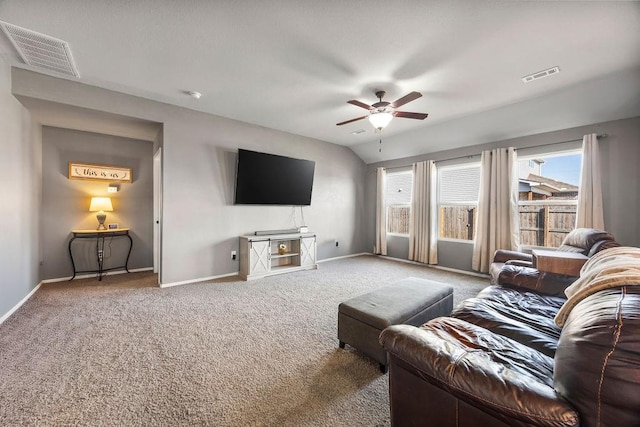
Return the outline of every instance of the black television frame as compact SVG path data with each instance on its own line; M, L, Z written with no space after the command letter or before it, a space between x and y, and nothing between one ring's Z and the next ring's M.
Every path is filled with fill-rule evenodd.
M272 205L295 206L310 206L312 197L315 169L315 161L308 160L243 149L239 149L236 171L234 198L234 205Z

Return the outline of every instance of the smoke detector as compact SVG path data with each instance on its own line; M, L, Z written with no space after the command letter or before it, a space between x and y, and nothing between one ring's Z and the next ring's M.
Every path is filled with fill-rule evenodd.
M33 31L6 22L0 21L0 26L24 62L29 65L37 68L41 68L74 77L79 78L80 76L72 56L70 48L67 42Z
M536 80L556 74L560 72L559 66L555 66L555 67L528 75L521 78L524 83L528 83L532 81Z

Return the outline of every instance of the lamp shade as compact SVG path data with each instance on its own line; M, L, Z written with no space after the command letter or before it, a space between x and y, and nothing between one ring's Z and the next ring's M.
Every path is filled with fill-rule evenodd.
M389 112L384 111L380 112L372 112L368 117L370 122L376 129L380 130L387 126L393 118L393 114Z
M113 211L111 200L109 197L92 197L89 210L90 212L103 211Z

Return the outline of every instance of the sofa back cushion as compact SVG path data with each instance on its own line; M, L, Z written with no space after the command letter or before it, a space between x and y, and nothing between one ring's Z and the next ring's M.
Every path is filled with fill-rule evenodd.
M581 253L586 256L592 256L598 251L605 248L601 246L603 242L615 242L614 236L605 231L589 228L577 228L570 232L565 239L562 244L557 250L559 251Z
M550 357L554 356L561 330L554 324L554 317L566 299L518 289L500 286L489 286L481 291L475 298L466 299L456 306L452 312L451 316L482 327L496 333L510 338L536 350Z
M581 425L586 426L614 425L619 426L637 426L640 418L640 287L636 283L625 286L603 290L584 299L571 310L562 330L555 356L554 379L554 388L577 409L580 415Z

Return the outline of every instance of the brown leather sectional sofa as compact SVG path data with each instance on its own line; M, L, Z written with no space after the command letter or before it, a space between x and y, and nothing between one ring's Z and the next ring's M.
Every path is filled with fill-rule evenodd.
M569 287L565 296L552 281L546 289L532 279L511 283L508 275L456 307L450 316L433 319L420 327L397 325L384 329L379 340L389 354L391 415L394 426L501 426L505 425L582 426L640 426L640 249L619 247L603 250L589 259L582 269L580 278Z
M516 284L520 278L514 276L523 275L522 280L537 281L547 286L555 287L561 293L575 278L562 274L550 272L545 272L532 269L534 262L532 254L506 250L498 250L494 255L490 269L491 284L498 284L498 275L510 275ZM563 241L557 252L582 254L587 257L591 257L602 250L619 246L613 235L605 231L591 228L578 228L571 231Z

